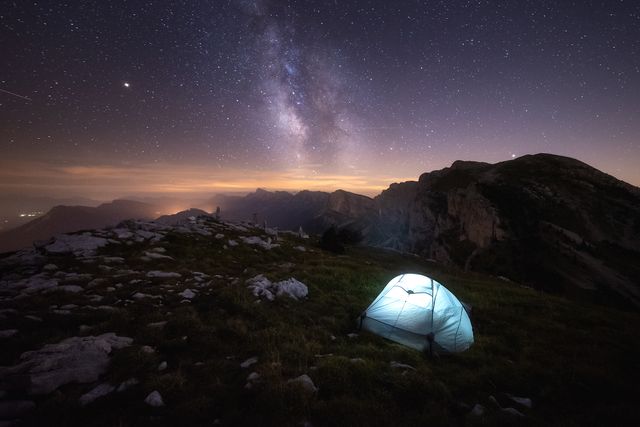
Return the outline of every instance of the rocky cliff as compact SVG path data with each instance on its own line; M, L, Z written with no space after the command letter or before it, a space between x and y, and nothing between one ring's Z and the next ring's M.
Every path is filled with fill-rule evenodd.
M621 299L640 305L640 189L618 180L574 159L546 154L526 156L497 164L457 161L451 167L421 175L418 182L395 184L374 199L373 211L356 221L365 232L365 243L414 253L471 270L486 271L543 289L565 293L587 295L591 298Z

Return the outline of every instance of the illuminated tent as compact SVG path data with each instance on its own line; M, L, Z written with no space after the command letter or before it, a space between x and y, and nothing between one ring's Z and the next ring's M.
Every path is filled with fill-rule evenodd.
M421 351L434 351L446 353L461 352L469 348L474 342L472 326L468 314L460 301L440 283L426 276L415 274L403 274L392 279L361 316L361 327L383 337Z

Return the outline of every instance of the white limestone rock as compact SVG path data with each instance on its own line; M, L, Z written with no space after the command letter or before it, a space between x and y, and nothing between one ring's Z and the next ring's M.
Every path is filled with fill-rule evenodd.
M99 398L107 395L111 393L115 390L114 386L108 383L102 383L80 397L79 401L82 406L84 406L94 401Z
M151 392L144 400L147 405L154 407L160 407L164 406L164 403L161 395L157 390L152 392Z
M107 239L84 234L80 235L75 235L63 234L55 237L53 243L48 244L44 249L49 253L57 254L68 253L72 253L77 256L93 256L98 248L106 246L108 243Z
M312 380L306 373L300 376L289 380L286 382L290 384L295 384L299 386L304 390L310 393L315 393L319 390L315 385Z
M132 338L118 336L114 333L106 333L98 336L74 337L66 339L56 344L47 344L39 350L25 352L20 357L20 364L8 367L0 367L0 388L11 390L17 389L26 391L30 395L47 394L68 383L83 383L94 382L107 370L109 363L109 354L115 349L119 349L129 346L133 342Z

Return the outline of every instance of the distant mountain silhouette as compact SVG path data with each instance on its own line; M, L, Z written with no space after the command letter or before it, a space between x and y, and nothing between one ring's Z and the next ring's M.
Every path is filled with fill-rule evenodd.
M114 225L123 220L132 218L149 219L157 217L158 206L129 200L115 200L111 202L102 204L96 207L78 206L56 206L45 214L23 225L0 234L0 252L16 250L31 246L34 241L47 239L56 234L88 229L102 228L107 226Z

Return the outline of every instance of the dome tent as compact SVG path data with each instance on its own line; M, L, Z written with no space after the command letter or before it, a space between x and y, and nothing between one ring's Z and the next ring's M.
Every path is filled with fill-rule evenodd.
M415 274L403 274L392 279L361 316L361 327L380 336L421 351L437 351L445 353L461 352L469 348L473 343L473 330L468 314L460 301L440 283L426 276Z

